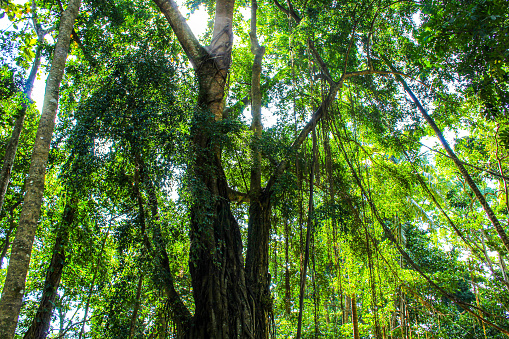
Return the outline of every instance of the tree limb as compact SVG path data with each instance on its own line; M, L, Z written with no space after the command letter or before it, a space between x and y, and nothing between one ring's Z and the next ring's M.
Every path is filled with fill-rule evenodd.
M207 53L203 46L201 46L191 30L185 19L180 12L177 5L174 0L154 0L154 1L166 18L189 59L196 70L199 65L201 59Z

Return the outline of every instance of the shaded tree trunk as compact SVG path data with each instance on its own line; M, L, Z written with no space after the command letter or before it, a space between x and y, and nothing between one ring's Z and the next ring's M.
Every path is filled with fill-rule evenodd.
M256 0L251 0L251 7L250 38L251 51L254 56L252 68L251 95L251 104L252 120L251 129L253 133L253 138L251 144L251 155L250 200L248 230L248 237L246 257L246 279L250 298L252 298L251 310L253 319L254 334L256 338L267 339L269 335L269 317L272 307L269 288L271 279L269 273L269 242L271 222L270 217L271 210L270 193L262 190L261 175L261 152L259 146L263 130L261 108L261 80L262 60L266 49L259 45L257 34L257 13L258 5Z
M307 268L309 260L309 252L311 233L311 229L313 228L314 216L314 203L313 199L314 193L314 176L315 166L317 159L317 148L316 131L313 125L312 134L313 145L312 152L312 158L310 174L309 195L307 230L306 237L305 254L302 272L301 273L300 287L299 306L299 310L297 330L296 339L298 339L301 337L301 333L303 310L303 305L305 289L305 285L307 273Z
M3 164L0 174L0 212L1 212L6 194L10 181L12 169L16 155L19 142L28 106L31 100L31 96L35 80L40 65L42 46L40 42L36 49L35 55L29 76L25 84L24 92L25 96L25 100L22 104L22 107L18 113L15 122L11 136L7 145L4 157Z
M76 210L76 203L72 199L65 208L62 222L56 239L50 264L47 270L45 283L44 284L42 297L36 314L28 330L24 335L24 339L45 339L49 333L49 329L58 289L65 264L66 257L65 253L69 235L69 229L73 223Z
M130 333L129 337L130 339L134 338L136 328L136 324L138 312L140 307L140 299L142 287L143 280L143 276L141 273L138 281L134 308L133 307L133 312L131 318L130 329Z
M228 187L221 161L221 146L217 143L222 132L216 122L222 119L224 100L224 91L231 59L231 50L233 38L232 24L234 0L217 0L216 5L212 43L206 48L200 45L182 16L173 0L154 0L165 16L194 67L198 81L199 89L197 107L193 120L191 144L192 157L188 173L193 180L190 188L192 199L190 210L190 268L195 304L195 314L187 336L191 338L214 338L255 337L245 275L240 228L231 211L228 196Z
M33 242L41 209L46 167L48 159L50 144L53 132L58 103L60 83L63 76L66 60L69 49L71 32L82 0L70 0L69 5L62 15L60 22L60 29L56 44L50 71L48 76L43 107L32 155L29 173L27 180L27 189L24 199L23 208L15 239L12 245L10 263L0 301L0 338L10 339L14 336L25 288L25 284L29 266Z

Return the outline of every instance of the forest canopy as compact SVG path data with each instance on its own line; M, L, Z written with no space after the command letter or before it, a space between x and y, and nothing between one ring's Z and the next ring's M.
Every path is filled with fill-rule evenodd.
M0 260L0 338L218 338L504 338L509 336L509 281L507 265L509 246L509 2L501 0L215 0L21 0L0 2L0 20L6 26L0 33ZM195 35L188 18L207 12L206 33ZM47 75L44 89L34 87L36 80ZM34 101L35 92L45 92L43 104Z

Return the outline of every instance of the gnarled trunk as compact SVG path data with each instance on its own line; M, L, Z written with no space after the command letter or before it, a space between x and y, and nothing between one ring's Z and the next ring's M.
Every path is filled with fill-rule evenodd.
M230 63L233 34L232 27L234 0L216 0L216 7L213 36L210 46L206 48L200 45L190 30L173 0L154 0L167 19L194 67L199 85L198 103L191 131L192 158L190 162L189 173L191 180L190 233L191 243L189 263L195 303L195 314L190 327L185 336L189 338L253 338L260 333L267 333L261 328L267 328L266 320L266 311L259 311L260 298L268 288L267 276L268 262L260 267L257 262L260 258L248 254L247 267L244 266L240 228L231 211L228 196L228 187L221 161L221 130L218 121L222 119L224 103L224 94ZM251 210L250 231L254 223L258 223L261 216L268 222L268 198L264 208L254 206ZM250 232L249 239L256 239L266 238L263 245L254 244L249 240L248 252L262 248L256 255L268 256L268 236L255 236ZM264 226L255 231L268 232L268 228ZM261 282L258 278L261 274L263 278Z
M223 92L218 90L219 85L224 89L226 78L226 70L217 69L217 65L213 60L205 62L199 75L200 91L199 110L195 116L195 125L192 131L194 157L189 173L194 179L192 194L190 235L191 239L190 266L196 311L188 338L222 338L251 337L253 333L244 269L244 261L242 255L242 242L239 226L231 212L228 196L228 188L220 157L220 145L216 144L216 139L213 132L216 125L216 119L222 115L222 102Z

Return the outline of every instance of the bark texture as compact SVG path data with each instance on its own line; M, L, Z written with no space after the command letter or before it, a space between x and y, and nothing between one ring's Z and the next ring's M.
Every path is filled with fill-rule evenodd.
M66 60L69 49L71 32L82 0L70 0L69 5L62 15L50 72L48 76L42 112L32 154L31 162L22 211L15 239L12 246L9 266L0 301L0 338L8 339L13 338L17 324L18 318L22 303L24 293L26 278L29 266L31 252L41 208L46 168L51 140L55 123L55 119L58 103L60 82L63 76Z
M75 212L75 201L71 200L65 208L62 223L58 231L49 267L48 267L42 295L37 312L28 330L23 337L25 339L45 339L49 333L50 324L52 316L58 289L66 259L65 253L69 235L69 230L74 220Z
M138 281L136 294L135 303L133 310L132 317L131 315L130 332L129 339L133 339L135 335L136 325L138 313L140 306L140 299L142 287L143 279L143 275L140 274L139 280Z

